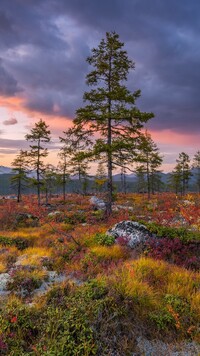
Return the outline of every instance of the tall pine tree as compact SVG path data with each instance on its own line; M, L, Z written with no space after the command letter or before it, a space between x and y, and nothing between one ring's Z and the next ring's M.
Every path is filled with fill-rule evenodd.
M195 170L195 174L197 187L198 189L198 193L200 193L200 151L197 151L195 155L194 154L193 163L193 167Z
M141 112L135 105L136 99L140 97L140 89L133 93L128 90L124 83L130 70L134 68L134 62L128 58L127 52L123 49L124 45L119 39L119 35L114 32L106 33L106 38L101 40L97 48L92 49L92 55L86 60L94 68L86 77L88 86L93 87L90 91L84 93L85 106L77 110L77 116L74 122L76 134L83 136L88 134L88 138L97 133L100 138L94 148L94 153L106 155L107 159L107 173L108 177L107 186L107 215L111 215L112 209L113 177L114 154L121 150L129 152L130 148L130 140L138 136L142 127L149 119L153 117L152 113Z
M27 186L29 180L27 176L27 164L28 166L27 157L27 151L20 150L19 154L16 157L13 161L12 164L14 176L12 176L11 181L12 186L16 189L17 193L17 201L20 202L21 200L22 193L23 189Z
M40 119L31 130L31 133L25 136L26 140L31 142L34 143L30 145L30 149L29 153L30 161L31 168L36 171L36 178L34 182L37 187L38 205L40 205L41 201L41 189L42 181L41 183L42 174L45 170L45 166L43 161L46 156L47 158L48 152L47 148L44 147L44 143L45 144L50 142L50 130L48 130L48 125L41 119Z

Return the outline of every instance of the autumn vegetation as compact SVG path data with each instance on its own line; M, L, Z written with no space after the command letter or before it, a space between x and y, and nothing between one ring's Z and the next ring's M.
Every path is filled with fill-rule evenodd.
M89 203L89 196L67 195L66 203L60 198L53 198L51 203L61 213L50 217L49 210L43 206L38 206L36 197L25 197L23 202L0 200L0 222L1 226L0 247L1 254L0 273L12 272L12 279L7 286L9 293L1 296L0 302L1 310L1 326L0 345L2 354L11 355L93 355L111 354L115 350L121 355L128 355L135 351L136 339L140 335L152 339L160 339L166 342L199 341L199 286L200 282L199 269L200 208L198 195L176 196L172 194L156 195L149 200L147 195L119 194L114 205L122 205L126 208L115 212L106 220L101 211L93 209ZM106 235L107 229L123 219L142 221L152 233L152 238L145 247L132 250L125 245L122 238L116 245L113 238ZM53 271L60 275L64 276L63 281L52 283L44 293L39 294L35 293L45 280L48 284L48 271ZM18 214L28 213L38 217L37 221L32 219L18 220ZM21 261L18 268L14 268L16 261Z

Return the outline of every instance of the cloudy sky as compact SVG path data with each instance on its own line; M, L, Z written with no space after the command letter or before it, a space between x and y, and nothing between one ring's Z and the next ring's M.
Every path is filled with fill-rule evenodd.
M86 89L85 76L91 70L85 60L90 53L91 48L96 47L107 31L116 31L123 42L130 58L135 61L135 70L130 73L127 84L130 90L141 89L142 95L137 104L140 109L155 112L155 117L147 126L165 158L163 167L165 171L171 170L179 153L184 151L191 156L199 149L200 121L200 39L200 2L196 0L153 0L14 0L0 0L0 165L9 166L18 150L27 147L23 137L41 117L47 122L51 129L54 142L51 147L51 159L56 165L56 151L58 136L69 126L77 108L81 107L83 93Z

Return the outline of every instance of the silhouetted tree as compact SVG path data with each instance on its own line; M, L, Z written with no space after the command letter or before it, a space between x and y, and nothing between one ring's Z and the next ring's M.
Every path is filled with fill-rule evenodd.
M158 168L161 166L162 162L162 158L159 151L158 147L152 139L150 134L146 131L144 135L142 136L141 136L138 155L137 160L140 174L143 172L146 176L147 186L148 198L150 198L150 193L154 194L156 185L159 178L158 173L159 173ZM138 168L137 166L137 170L138 172Z
M11 179L11 183L13 187L17 190L17 201L20 202L23 189L26 187L27 187L29 179L28 180L27 173L27 151L20 150L19 154L16 157L11 164L13 168L12 169L14 175Z
M107 174L108 178L107 185L107 215L111 215L112 207L113 183L113 176L114 153L119 152L119 150L130 151L130 140L138 136L142 127L149 119L153 117L153 113L141 113L135 104L136 99L140 97L140 90L131 93L124 84L130 69L134 69L134 62L128 58L127 53L123 48L124 44L120 42L118 34L112 32L106 34L106 38L101 40L99 46L92 50L92 54L86 61L95 68L87 75L87 85L94 87L89 92L85 92L84 96L85 106L77 110L77 116L74 122L76 133L81 136L86 135L90 138L95 132L100 137L94 146L94 154L104 154L107 158Z
M41 184L42 184L41 180L42 174L45 170L45 166L43 161L46 156L47 158L48 152L47 148L43 147L43 145L50 142L50 130L48 130L48 127L46 123L41 119L40 119L31 130L31 133L26 135L25 137L27 141L33 142L34 143L30 145L30 152L28 152L28 156L29 154L31 168L36 171L36 178L34 182L37 187L38 205L40 205L41 201Z
M179 157L176 161L177 163L171 175L171 176L170 180L175 189L176 193L181 193L181 195L184 195L186 192L188 188L188 182L192 175L190 168L190 160L189 155L183 152L179 154Z
M196 171L195 174L196 178L196 182L198 189L199 194L200 192L200 151L197 151L195 155L194 154L193 163L193 169L194 167Z

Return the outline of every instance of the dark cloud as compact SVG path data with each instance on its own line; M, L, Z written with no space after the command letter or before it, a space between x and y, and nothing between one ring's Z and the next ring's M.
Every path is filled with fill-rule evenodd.
M181 132L196 132L200 130L199 119L200 103L199 99L200 83L200 44L199 40L200 24L199 18L200 4L197 0L172 0L164 1L156 0L152 2L148 0L92 0L14 0L10 3L6 0L1 0L0 7L0 55L3 59L0 63L0 94L7 95L13 95L19 92L19 88L25 89L21 94L25 100L25 104L29 109L54 115L60 115L73 116L76 109L82 105L82 96L85 89L85 76L88 70L85 60L90 52L90 48L98 45L100 39L104 36L106 31L117 31L124 42L129 55L136 63L136 70L129 76L128 85L131 90L141 88L142 96L138 101L138 106L143 110L155 112L156 118L152 120L150 126L155 129L171 129Z
M7 96L13 96L17 93L21 91L21 89L19 88L17 80L4 68L2 59L0 57L0 95Z
M27 141L23 139L15 140L11 139L7 139L1 138L0 141L0 147L1 151L4 151L9 150L13 152L15 151L16 152L22 149L28 150L30 147L30 142ZM58 141L57 143L55 139L55 142L52 142L48 145L46 145L47 148L51 150L54 150L59 148Z
M16 123L18 122L16 118L10 118L10 119L3 121L3 124L7 126L12 125L18 124Z
M10 148L6 149L1 149L0 147L0 154L4 154L0 156L3 157L3 155L15 154L19 152L18 151L17 149L8 149Z
M26 149L28 148L28 144L27 141L23 140L19 140L7 139L1 138L0 141L0 148L3 149L14 149L18 150L22 149Z

